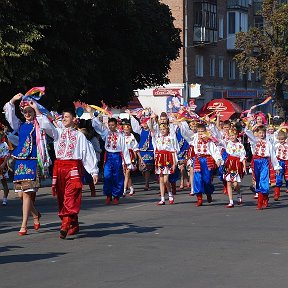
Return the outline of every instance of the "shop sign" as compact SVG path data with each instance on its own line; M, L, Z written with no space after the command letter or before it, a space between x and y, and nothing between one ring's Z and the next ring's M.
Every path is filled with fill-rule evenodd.
M177 96L175 95L182 97L181 94L181 89L169 88L155 88L157 89L153 89L153 96Z
M223 93L225 99L226 98L257 98L257 90L228 90Z

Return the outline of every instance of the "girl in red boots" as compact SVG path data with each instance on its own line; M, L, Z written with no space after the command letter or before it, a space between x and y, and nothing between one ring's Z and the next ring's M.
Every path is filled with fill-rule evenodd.
M234 208L233 195L233 188L237 193L237 203L238 205L242 204L242 198L239 185L246 171L246 152L242 143L239 142L237 138L238 136L237 128L233 127L229 131L229 138L228 142L224 142L226 152L227 152L228 156L224 164L223 179L227 184L227 191L229 199L229 204L225 207L230 208Z
M170 133L168 124L159 124L159 128L160 134L156 133L152 129L152 140L155 153L155 173L159 175L160 190L161 198L157 205L165 205L165 187L168 193L169 199L169 204L174 204L174 198L173 194L171 190L171 185L169 181L169 175L174 173L177 163L177 154L179 150L178 142L176 138L175 133L171 134Z

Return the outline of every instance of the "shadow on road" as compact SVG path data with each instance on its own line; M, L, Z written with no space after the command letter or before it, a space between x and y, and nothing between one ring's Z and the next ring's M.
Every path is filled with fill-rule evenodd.
M139 234L146 233L150 233L164 227L143 227L139 226L129 223L102 223L100 224L89 225L81 226L80 224L80 231L78 235L77 234L77 238L88 238L86 237L94 238L94 237L98 238L107 236L112 235L119 235L131 233L135 233Z
M15 255L0 256L0 264L17 263L25 263L30 262L47 259L58 257L67 254L65 253L60 253L50 252L52 253L34 254L25 254L19 253Z

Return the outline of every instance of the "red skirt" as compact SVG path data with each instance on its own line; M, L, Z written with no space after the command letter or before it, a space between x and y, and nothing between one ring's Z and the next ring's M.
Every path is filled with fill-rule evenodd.
M240 176L240 178L243 178L244 175L243 170L243 163L241 162L239 157L235 157L235 156L228 155L228 157L225 162L225 174L235 174Z
M173 152L165 150L161 150L159 151L157 150L155 154L155 170L160 169L161 171L168 170L172 173L172 169L174 164L176 164L174 161Z

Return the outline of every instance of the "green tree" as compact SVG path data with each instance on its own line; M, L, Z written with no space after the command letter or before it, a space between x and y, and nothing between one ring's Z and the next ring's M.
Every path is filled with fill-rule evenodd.
M288 73L288 4L281 4L280 1L272 0L264 0L262 6L261 16L262 15L264 24L262 28L253 27L247 32L241 32L236 35L236 47L240 52L235 57L241 71L260 72L264 80L264 85L267 94L274 95L274 105L279 115L284 116L288 108L287 100L284 100L284 91L287 87Z
M43 25L32 23L25 10L22 10L20 5L18 5L20 1L1 0L0 3L0 74L0 83L11 83L13 78L17 78L17 70L23 58L29 58L32 64L35 61L39 63L40 56L34 57L35 51L32 44L42 39L43 37L42 31L44 27ZM28 72L25 78L29 78Z
M170 69L170 63L178 57L181 45L180 36L180 30L174 27L172 14L168 6L157 0L84 0L65 1L61 0L36 0L24 1L18 0L18 6L28 14L31 23L36 23L42 27L41 33L45 36L39 41L33 43L34 54L40 63L31 62L31 58L24 55L18 59L18 63L23 63L16 76L9 78L10 83L0 87L8 96L15 87L21 91L37 85L45 85L48 97L46 101L49 106L58 107L77 99L93 104L99 104L102 99L109 105L118 106L125 106L133 95L133 90L156 85L162 85L169 82L167 75Z

